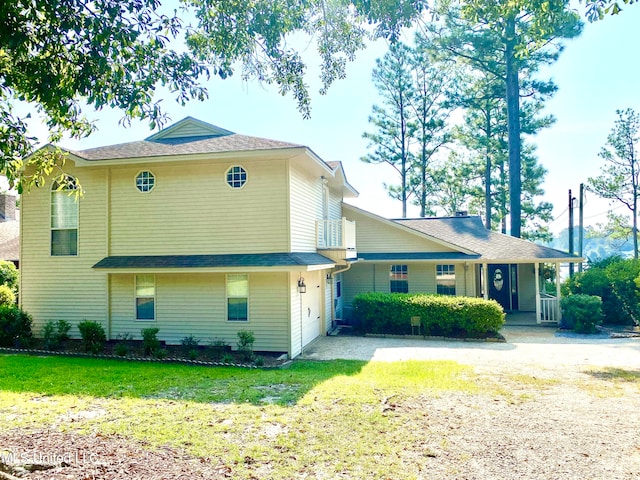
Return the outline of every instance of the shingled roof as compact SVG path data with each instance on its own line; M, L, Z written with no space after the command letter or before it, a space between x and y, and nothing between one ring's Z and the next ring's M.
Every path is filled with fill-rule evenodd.
M333 261L322 255L310 252L289 252L287 253L240 254L194 255L170 255L148 256L114 256L106 257L92 267L98 269L166 269L177 268L182 269L246 267L294 267L303 266L334 265Z
M484 226L479 216L465 216L459 217L404 219L394 219L393 221L419 232L478 253L479 260L512 262L516 263L526 261L577 261L580 257L555 249L539 245L529 241L487 230Z
M175 124L143 140L70 152L81 158L90 161L182 155L208 153L217 153L295 148L305 148L298 144L238 134L190 117L187 117Z

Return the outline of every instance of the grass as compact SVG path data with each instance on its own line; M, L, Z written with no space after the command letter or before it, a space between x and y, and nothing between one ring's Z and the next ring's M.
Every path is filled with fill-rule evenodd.
M284 479L307 475L312 477L395 478L401 470L404 478L418 478L420 469L407 469L407 455L418 465L432 453L423 444L430 433L411 420L423 398L449 392L481 393L488 388L479 383L472 369L451 361L428 362L411 361L394 363L345 361L320 362L300 361L283 370L249 370L226 367L199 367L164 364L133 363L94 359L0 355L0 416L7 419L0 427L0 431L19 427L27 431L48 428L90 434L116 434L141 441L153 448L168 445L232 467L234 478L263 478Z

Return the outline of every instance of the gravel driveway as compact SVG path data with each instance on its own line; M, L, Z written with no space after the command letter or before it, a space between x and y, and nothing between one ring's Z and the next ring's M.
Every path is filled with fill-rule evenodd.
M595 367L611 367L631 369L640 369L640 338L592 339L585 335L578 338L569 338L556 336L556 329L547 327L507 326L500 331L507 341L504 343L482 342L444 341L425 340L421 338L411 339L346 336L335 336L321 337L305 349L303 358L323 360L334 359L345 359L391 361L415 359L420 360L455 360L461 363L482 367L508 366L510 370L537 368L566 370L570 367L588 366Z
M501 331L507 343L495 343L339 336L323 337L305 349L304 357L310 359L347 359L393 361L413 359L424 360L453 360L473 366L481 382L499 387L506 395L445 394L412 404L417 424L425 433L424 447L430 451L422 479L497 480L526 479L582 480L587 479L610 480L640 480L640 338L606 339L557 337L553 328L507 326Z

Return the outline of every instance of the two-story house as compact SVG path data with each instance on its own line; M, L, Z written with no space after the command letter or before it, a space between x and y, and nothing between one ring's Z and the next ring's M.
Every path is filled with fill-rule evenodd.
M68 185L34 189L22 198L21 306L33 316L36 333L49 320L65 319L74 325L86 318L102 323L110 339L128 333L139 339L141 329L152 326L160 329L159 338L174 344L189 334L204 340L221 339L235 346L239 329L255 332L255 350L286 352L295 357L304 345L328 330L337 306L331 289L340 288L340 275L332 275L355 257L355 228L342 217L342 199L358 194L347 182L340 164L328 164L305 146L236 134L189 117L144 140L69 153L65 171L71 178ZM74 176L80 181L85 194L77 201L71 193Z
M189 117L141 141L70 152L64 168L69 177L65 184L36 189L22 197L21 246L21 306L33 316L36 334L48 320L64 319L75 325L84 319L101 322L110 340L127 333L138 339L142 328L159 327L159 339L177 344L189 334L206 342L218 338L234 346L239 329L255 332L255 350L285 352L295 358L309 342L328 331L336 318L347 318L352 297L363 291L420 292L486 297L498 300L509 311L535 311L539 322L559 320L559 285L556 296L542 290L542 264L566 262L579 260L563 252L485 230L478 217L462 216L444 219L388 220L342 202L358 194L346 179L340 163L326 163L306 146L237 134ZM85 193L79 200L72 195L77 177Z

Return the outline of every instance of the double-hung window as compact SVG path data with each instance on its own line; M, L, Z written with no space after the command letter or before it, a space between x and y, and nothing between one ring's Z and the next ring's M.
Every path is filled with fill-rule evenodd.
M136 275L135 280L136 320L144 320L151 321L155 320L155 297L156 291L155 280L155 276L146 274L147 275Z
M248 274L229 274L227 277L227 317L228 321L248 321L248 305L249 289Z
M445 264L443 265L436 265L436 286L438 294L449 295L456 295L456 286L455 265L451 264Z
M77 189L75 181L72 177L67 177L62 181L52 184L51 199L51 256L78 256L78 226L79 208L77 199L73 192Z
M390 272L390 293L408 293L408 265L391 265Z

